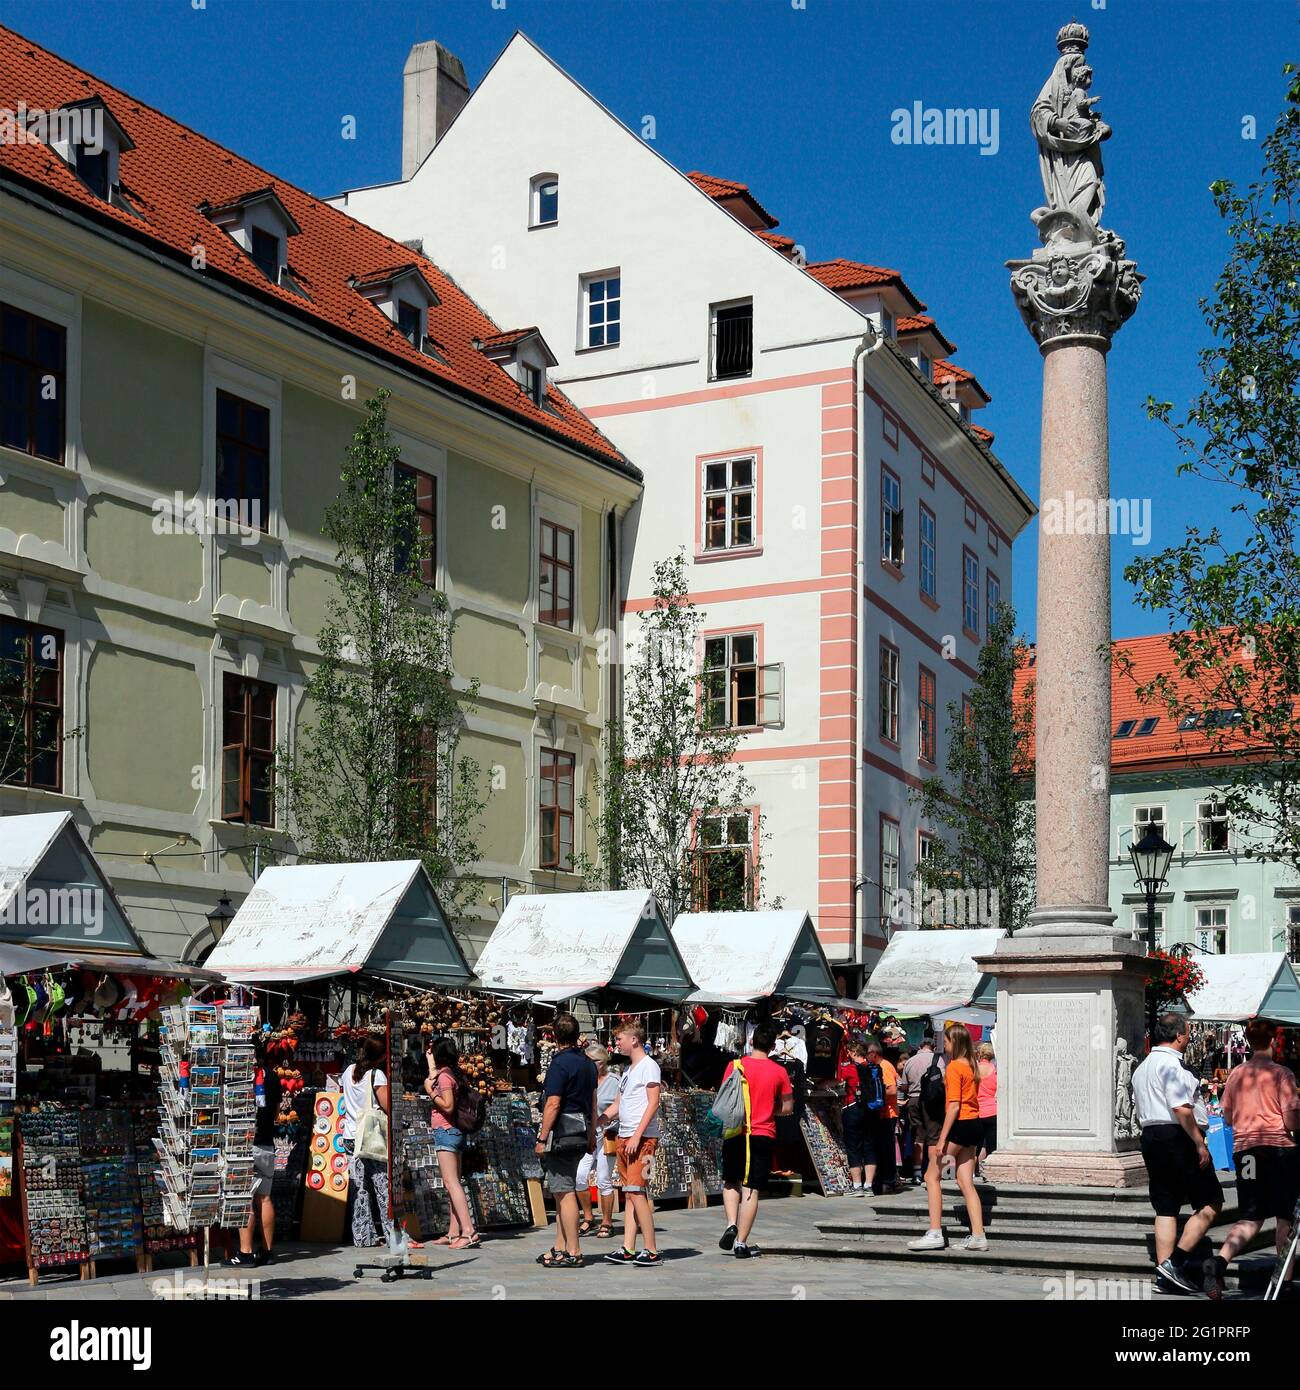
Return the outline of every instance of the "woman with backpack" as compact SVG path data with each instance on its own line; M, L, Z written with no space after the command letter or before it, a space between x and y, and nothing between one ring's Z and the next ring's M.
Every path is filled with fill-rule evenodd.
M841 1110L841 1119L846 1156L851 1178L851 1196L858 1197L865 1196L864 1173L866 1158L866 1141L864 1112L859 1103L860 1078L859 1068L867 1065L866 1049L860 1040L853 1038L845 1046L846 1059L839 1067L839 1078L845 1087Z
M938 1142L932 1149L926 1174L929 1226L927 1235L908 1241L908 1249L915 1251L944 1249L947 1243L942 1224L942 1167L946 1157L954 1164L958 1186L966 1207L971 1229L962 1246L970 1250L986 1250L988 1246L984 1230L982 1205L974 1183L975 1163L983 1132L979 1116L978 1082L979 1076L978 1064L968 1030L960 1023L949 1023L943 1031L948 1062L944 1073L946 1108Z
M343 1097L343 1125L341 1133L349 1159L351 1228L354 1247L365 1248L384 1244L393 1231L389 1210L387 1162L355 1154L355 1144L359 1119L367 1108L376 1108L387 1114L390 1102L388 1079L380 1065L387 1053L382 1039L370 1035L360 1042L355 1061L345 1068L340 1075L340 1086Z
M429 1075L423 1086L433 1103L431 1119L435 1149L441 1178L449 1198L450 1216L448 1234L432 1242L459 1250L480 1248L481 1237L475 1228L461 1176L465 1136L460 1124L460 1110L470 1085L460 1069L457 1046L449 1037L435 1040L428 1057Z

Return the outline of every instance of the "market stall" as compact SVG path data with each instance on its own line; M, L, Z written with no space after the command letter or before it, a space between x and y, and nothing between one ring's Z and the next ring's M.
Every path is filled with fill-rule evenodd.
M210 971L149 957L105 874L69 812L0 818L0 1262L25 1264L32 1283L47 1269L70 1266L92 1278L99 1262L126 1259L147 1270L162 1250L193 1250L196 1238L166 1220L153 1140L160 1130L158 1022L163 1011L188 995L193 984L219 981Z
M981 971L975 960L991 954L1004 932L999 928L901 930L892 937L874 968L859 998L864 1008L886 1010L899 1016L930 1017L938 1028L950 1020L980 1027L993 1025L996 1011L996 992L993 979Z
M1255 1017L1290 1027L1300 1026L1300 986L1294 969L1284 953L1248 953L1196 956L1196 963L1203 977L1202 986L1187 1000L1190 1017L1198 1023L1243 1023Z

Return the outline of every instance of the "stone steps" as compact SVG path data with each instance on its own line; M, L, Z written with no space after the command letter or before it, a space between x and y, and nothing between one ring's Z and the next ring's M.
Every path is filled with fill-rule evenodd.
M985 1223L990 1242L1053 1243L1065 1249L1097 1245L1131 1248L1143 1251L1148 1262L1154 1258L1154 1234L1151 1223L1072 1220L1068 1221L1024 1221L1002 1228L993 1222ZM862 1223L830 1220L816 1223L817 1232L832 1242L841 1244L854 1239L874 1242L906 1240L921 1233L928 1222L909 1213L901 1213ZM1230 1218L1211 1229L1205 1241L1206 1253L1220 1245L1232 1223ZM965 1236L967 1228L964 1222L952 1221L946 1227L950 1241L958 1242ZM1262 1233L1262 1241L1271 1247L1273 1226L1267 1224Z

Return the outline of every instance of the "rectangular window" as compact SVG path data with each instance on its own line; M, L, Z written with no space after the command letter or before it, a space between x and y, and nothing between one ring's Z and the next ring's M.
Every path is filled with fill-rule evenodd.
M963 626L968 635L977 638L979 630L979 560L973 552L963 547Z
M704 549L710 551L751 548L755 543L756 493L756 461L752 456L727 460L707 461L703 467L703 527Z
M901 505L901 485L898 477L888 469L882 467L881 484L881 561L898 568L902 567L904 555L903 516Z
M921 665L919 673L918 740L918 754L921 760L931 764L936 762L937 724L937 679L933 671Z
M540 524L539 551L539 606L538 621L572 631L574 624L573 600L574 584L574 531L544 520Z
M961 699L962 723L964 730L973 727L975 716L973 701L969 694L963 693Z
M880 647L879 698L879 730L881 739L894 744L898 744L899 702L899 650L883 640Z
M416 728L409 740L403 740L399 750L399 764L412 793L409 807L411 832L418 841L429 842L436 836L438 817L438 741L436 729L431 724L422 724Z
M617 272L584 280L585 328L584 346L589 347L601 347L617 345L621 338L621 277Z
M881 912L882 929L888 931L889 925L899 925L902 918L899 891L901 884L900 830L898 821L882 815L881 820L880 864Z
M752 374L753 358L753 311L752 300L740 304L710 307L710 379L719 380L748 377Z
M414 569L425 584L434 585L437 579L436 526L436 477L399 463L395 467L395 483L401 500L412 509L410 534L399 540L395 554L395 566L399 572Z
M1201 951L1211 954L1228 954L1229 919L1227 906L1199 907L1196 912L1196 945Z
M281 265L280 240L277 236L254 226L251 233L251 258L268 279L275 283L279 284Z
M991 572L987 572L986 579L987 610L986 615L986 634L992 631L998 607L1000 603L1000 580Z
M1287 907L1286 947L1289 961L1294 965L1300 964L1300 906L1292 904Z
M1197 814L1197 839L1198 853L1221 853L1229 850L1229 823L1226 809L1222 803L1212 799L1198 803Z
M543 402L545 395L545 376L543 370L534 365L523 363L520 368L521 376L521 385L525 393L533 403L540 406Z
M551 749L542 749L539 784L539 864L543 869L571 870L573 861L574 791L575 755Z
M5 617L0 619L0 783L57 791L62 789L62 689L64 636L61 631Z
M710 726L717 728L762 728L783 723L783 667L781 663L757 664L757 634L750 632L705 637L704 644L703 694L707 702Z
M1141 839L1149 828L1154 828L1161 837L1167 840L1166 827L1166 809L1164 805L1145 805L1133 807L1133 818L1132 841L1134 844Z
M920 471L922 482L931 488L935 487L935 476L936 468L934 460L927 455L922 454L920 462Z
M899 421L887 411L882 413L882 433L887 444L897 450L899 442Z
M990 521L987 525L987 542L989 550L995 555L999 553L999 542L998 535Z
M220 390L216 395L217 416L215 493L217 503L228 506L233 503L240 507L239 519L261 531L266 531L269 516L270 466L270 410Z
M964 520L967 527L973 531L977 529L977 512L973 503L967 500L964 505Z
M558 178L547 175L535 177L532 183L531 212L531 225L535 227L552 225L558 221Z
M109 201L109 158L107 149L92 154L84 145L77 149L75 163L76 171L89 190L102 200Z
M1145 910L1135 910L1133 914L1133 935L1134 939L1145 944L1148 942L1148 916ZM1157 909L1153 916L1155 931L1155 946L1159 949L1165 949L1165 934L1164 913L1163 909Z
M221 819L229 821L268 826L274 825L273 774L275 747L275 718L276 686L227 672L223 682L222 760L221 779Z
M9 305L0 305L0 444L60 464L64 463L66 420L66 328Z
M937 521L934 513L923 502L920 507L920 592L932 601L937 602Z
M751 814L747 811L701 815L697 823L697 854L695 900L698 911L732 911L753 909L754 868Z
M406 301L398 301L397 323L400 331L412 345L418 348L422 340L421 322L422 318L422 313L419 307Z

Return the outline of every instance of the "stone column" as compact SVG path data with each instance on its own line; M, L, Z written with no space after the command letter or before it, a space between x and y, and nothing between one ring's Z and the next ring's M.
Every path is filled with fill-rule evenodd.
M1009 262L1013 295L1043 357L1037 656L1035 662L1037 846L1036 906L1029 925L980 962L998 984L999 1146L986 1167L994 1180L1125 1185L1145 1180L1127 1101L1127 1074L1141 1050L1145 948L1117 926L1108 905L1110 825L1110 584L1107 356L1113 335L1137 307L1141 278L1119 238L1098 224L1105 198L1099 144L1111 134L1089 100L1088 30L1071 23L1057 34L1061 56L1031 113L1048 205L1031 214L1043 244L1028 259Z

